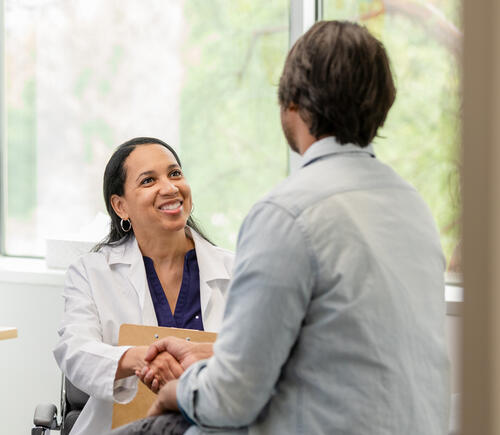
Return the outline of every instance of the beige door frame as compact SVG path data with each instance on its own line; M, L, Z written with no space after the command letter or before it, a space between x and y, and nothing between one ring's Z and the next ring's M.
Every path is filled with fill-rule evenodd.
M462 359L463 367L462 434L467 435L500 435L500 4L499 0L464 1L463 6L464 34L463 69L463 152L462 156L463 208L463 249L464 271L464 326Z

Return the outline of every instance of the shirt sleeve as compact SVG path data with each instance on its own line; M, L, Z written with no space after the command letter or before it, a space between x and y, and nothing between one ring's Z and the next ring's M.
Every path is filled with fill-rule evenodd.
M58 333L60 338L54 350L54 356L59 366L65 375L75 386L93 397L105 400L112 400L122 403L128 402L135 396L137 388L137 378L133 376L115 381L115 376L119 361L124 353L131 346L115 346L103 342L102 328L97 308L92 295L91 285L88 280L83 261L79 260L76 264L71 266L68 270L63 294L65 305L63 317Z
M198 425L206 429L234 428L246 426L253 422L271 398L282 369L298 336L312 294L316 265L309 244L299 220L286 210L275 204L263 202L255 206L244 221L239 235L233 280L230 288L225 315L220 333L214 347L214 356L208 360L198 362L189 368L180 379L177 390L178 402L186 415Z

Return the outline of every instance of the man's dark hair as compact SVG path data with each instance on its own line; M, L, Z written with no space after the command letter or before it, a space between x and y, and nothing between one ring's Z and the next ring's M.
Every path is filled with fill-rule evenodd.
M120 224L121 219L114 210L111 203L111 197L114 195L123 196L126 177L126 170L125 163L127 158L137 146L155 144L163 146L169 150L173 155L179 166L182 167L179 157L173 148L162 140L150 137L138 137L125 142L118 146L112 155L106 166L103 179L103 194L106 207L111 219L110 230L106 238L93 248L93 251L99 251L104 245L119 244L123 243L133 235L133 227L128 232L124 232ZM192 228L204 238L211 243L195 221L191 215L187 221L187 225Z
M308 126L311 134L317 138L332 134L340 144L354 143L364 148L371 142L386 119L387 114L395 99L396 91L391 72L389 60L382 43L372 36L366 28L352 22L330 21L321 21L312 26L294 45L288 55L280 81L278 95L280 104L285 110L292 103L298 106L299 113Z

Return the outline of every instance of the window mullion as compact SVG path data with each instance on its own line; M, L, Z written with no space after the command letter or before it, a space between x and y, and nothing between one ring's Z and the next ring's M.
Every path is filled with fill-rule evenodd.
M289 37L289 47L291 48L298 38L310 28L322 15L322 0L290 0L290 14ZM288 162L288 174L293 172L300 166L300 155L294 152L289 149L288 153L289 157Z

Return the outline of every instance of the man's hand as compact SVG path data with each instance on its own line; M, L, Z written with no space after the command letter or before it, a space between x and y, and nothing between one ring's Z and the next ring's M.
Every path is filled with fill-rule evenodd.
M212 343L195 343L174 337L168 337L157 341L150 346L146 353L145 360L148 365L141 370L136 372L136 374L146 386L156 393L169 380L176 379L192 364L202 359L209 358L213 353L213 347Z
M174 380L180 377L184 371L184 370L177 360L168 352L161 352L150 362L146 361L147 365L140 370L136 371L136 374L143 383L155 393L157 393L161 387L169 381Z
M161 352L167 352L175 358L180 364L184 370L197 361L208 358L213 355L213 343L196 343L173 337L167 337L153 343L148 349L146 353L145 360L147 362L152 362Z
M176 390L178 381L174 380L167 383L159 392L158 396L156 400L151 407L148 412L148 416L155 416L160 415L166 411L179 411L177 401Z

